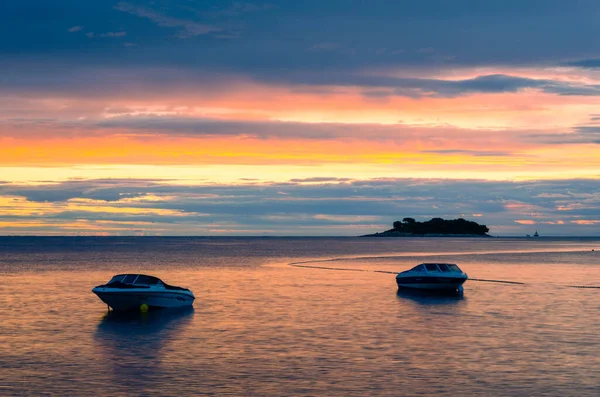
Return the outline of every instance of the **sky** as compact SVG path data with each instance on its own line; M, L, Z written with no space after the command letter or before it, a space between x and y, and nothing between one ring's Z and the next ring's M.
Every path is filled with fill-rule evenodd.
M523 236L537 231L543 236L600 236L600 3L596 0L409 0L198 1L24 0L0 2L0 235L161 235L354 236L390 229L393 222L409 216L417 220L466 218L488 226L493 236Z

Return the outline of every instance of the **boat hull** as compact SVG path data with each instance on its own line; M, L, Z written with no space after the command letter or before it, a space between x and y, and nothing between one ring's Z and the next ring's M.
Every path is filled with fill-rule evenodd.
M94 288L92 291L105 303L114 310L122 311L131 310L139 310L141 305L145 304L150 308L177 308L191 306L196 298L190 293L186 293L183 291L169 291L161 292L142 290L117 290L106 288Z
M467 279L466 277L435 277L420 276L416 277L399 277L395 279L399 288L404 288L417 289L431 291L453 291L458 290Z

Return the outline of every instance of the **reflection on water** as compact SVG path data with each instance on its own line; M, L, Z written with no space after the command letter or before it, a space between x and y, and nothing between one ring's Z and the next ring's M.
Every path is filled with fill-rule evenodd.
M397 293L398 298L402 300L408 299L413 301L422 305L441 305L456 304L464 299L464 294L461 294L455 291L432 291L404 288L398 288Z
M194 311L192 307L178 309L170 309L150 311L146 313L134 312L129 313L110 311L105 314L98 324L94 337L98 356L102 358L104 366L108 367L115 385L119 385L129 390L135 390L136 394L148 387L154 380L164 376L162 365L164 350L172 340L178 339L183 330L189 325L192 320Z
M108 335L122 335L130 337L133 335L155 334L165 329L164 336L180 328L191 320L194 312L193 306L177 309L153 310L145 313L139 312L130 312L108 311L103 316L98 325L97 333L97 337L101 338Z

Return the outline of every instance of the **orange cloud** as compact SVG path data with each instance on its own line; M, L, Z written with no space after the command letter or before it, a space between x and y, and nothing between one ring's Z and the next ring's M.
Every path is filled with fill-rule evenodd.
M581 225L591 225L600 224L600 220L574 220L570 222L576 224Z

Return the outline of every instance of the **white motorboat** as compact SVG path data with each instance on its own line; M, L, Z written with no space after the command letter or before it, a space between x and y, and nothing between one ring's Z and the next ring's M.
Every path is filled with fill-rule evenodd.
M143 310L155 308L176 308L190 306L193 304L195 298L192 292L188 289L180 287L169 285L165 283L157 277L139 274L120 274L114 276L109 282L103 285L97 286L91 290L105 303L114 310L124 311L127 310Z
M462 292L462 285L468 278L467 274L462 271L456 264L440 263L424 263L418 265L411 269L400 273L396 277L396 281L399 288L410 288L431 291Z

